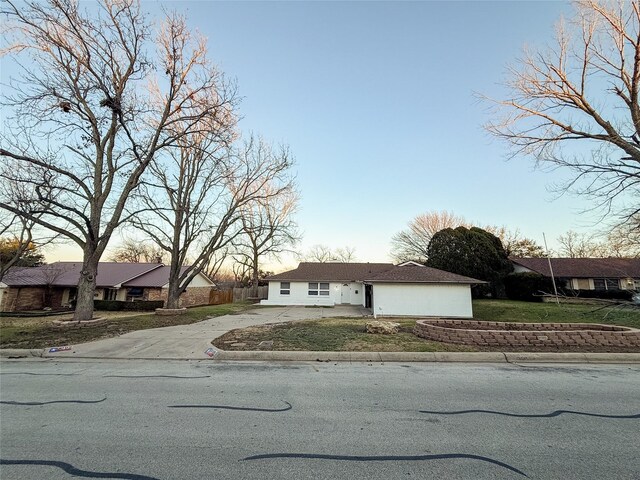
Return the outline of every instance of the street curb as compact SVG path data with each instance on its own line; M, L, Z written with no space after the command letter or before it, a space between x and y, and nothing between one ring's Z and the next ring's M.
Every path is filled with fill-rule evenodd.
M531 352L340 352L318 351L230 351L216 350L214 357L173 357L169 358L147 357L106 357L75 355L69 355L70 352L50 353L45 349L0 349L0 358L16 359L23 358L73 359L154 360L202 360L225 361L247 361L350 362L376 363L391 362L458 363L622 363L640 364L640 353L581 353Z
M328 362L332 361L343 362L427 362L452 363L456 362L477 363L640 363L640 353L555 353L503 352L328 352L324 351L316 352L282 351L225 351L219 350L213 360L223 360L238 361L242 360L265 361L313 361Z
M345 362L471 362L502 363L506 362L504 355L499 352L397 352L354 352L302 351L219 351L214 360L249 360L298 361L315 361L328 362L332 361Z
M40 357L44 356L45 349L0 349L0 358L17 358Z

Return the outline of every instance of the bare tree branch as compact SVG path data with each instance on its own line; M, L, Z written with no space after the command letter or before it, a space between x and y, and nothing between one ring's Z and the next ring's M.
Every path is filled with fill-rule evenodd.
M233 111L237 103L235 89L208 59L205 39L189 29L183 16L168 14L155 33L150 21L142 14L138 0L99 0L97 8L85 9L78 0L49 0L42 2L4 0L2 13L7 20L3 26L8 46L5 51L21 69L20 76L11 80L2 101L4 114L0 156L13 162L0 168L0 179L21 186L21 195L0 195L0 206L28 220L65 236L83 248L83 262L75 316L77 320L91 318L97 265L115 230L124 222L123 209L138 186L145 171L166 148L173 148L191 136L214 132L220 138L233 138L236 121Z
M146 213L131 217L131 224L145 233L171 257L167 308L178 308L180 295L200 272L214 270L221 264L227 251L243 230L242 219L252 205L266 205L292 191L292 181L288 173L292 163L288 150L275 151L261 139L251 138L238 147L230 148L226 139L219 136L213 131L205 134L194 134L186 137L151 166L144 180L144 190L137 194L132 209Z
M559 191L571 191L591 198L604 217L615 215L618 223L629 222L639 209L640 199L640 104L638 97L640 86L640 8L637 3L620 0L579 0L574 2L575 14L569 21L558 24L555 45L545 50L525 51L517 66L510 68L507 86L510 91L509 99L491 100L496 107L496 117L486 125L488 131L511 144L513 156L532 155L540 166L559 167L573 172L573 178L559 187Z

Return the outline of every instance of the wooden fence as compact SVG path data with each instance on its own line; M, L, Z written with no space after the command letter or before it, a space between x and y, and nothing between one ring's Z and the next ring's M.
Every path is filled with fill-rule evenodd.
M253 293L253 289L249 287L242 288L233 288L233 301L235 302L244 301L252 297ZM268 286L259 286L257 298L262 299L266 299L268 294Z
M248 299L252 296L252 289L248 287L236 288L225 290L213 290L210 292L209 303L211 305L216 305L228 303L244 301ZM268 295L268 286L260 286L258 289L258 299L266 299Z
M233 290L214 290L212 289L210 293L209 302L210 305L217 305L221 304L230 303L233 301Z

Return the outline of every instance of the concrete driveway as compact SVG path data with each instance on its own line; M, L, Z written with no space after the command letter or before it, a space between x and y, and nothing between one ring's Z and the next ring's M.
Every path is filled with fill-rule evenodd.
M369 311L359 306L336 306L332 308L319 307L315 308L295 307L260 307L233 314L211 318L193 324L135 331L120 336L72 346L72 350L67 352L46 353L46 357L132 358L155 359L169 358L180 359L200 359L207 358L204 352L211 347L212 340L234 329L264 324L337 317L359 317L370 315Z

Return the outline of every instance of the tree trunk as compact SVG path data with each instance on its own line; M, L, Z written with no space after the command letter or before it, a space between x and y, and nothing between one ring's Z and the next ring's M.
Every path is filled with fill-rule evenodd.
M255 253L254 255L253 262L253 268L252 291L251 296L255 298L259 297L258 296L259 269L258 262L258 257Z
M73 319L76 321L90 320L93 318L94 304L94 299L96 284L97 267L98 261L91 259L83 261L83 267L81 272L77 290L77 300Z
M179 281L172 282L170 281L169 283L167 300L165 308L170 309L177 309L181 307L179 306L181 290L179 287Z
M51 308L52 306L52 298L53 294L51 285L47 285L45 288L44 298L44 302L43 303L45 308Z

